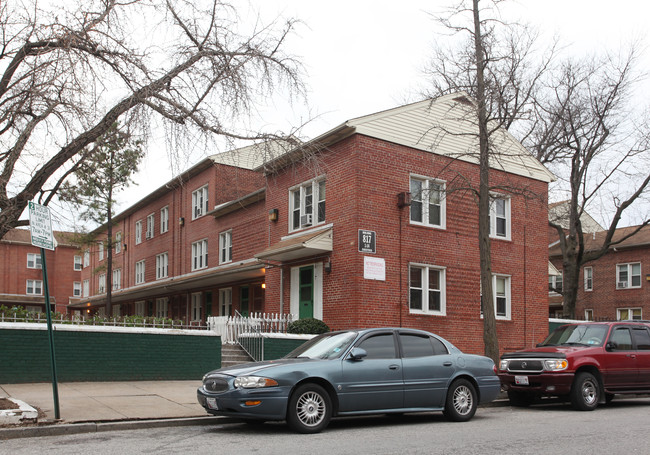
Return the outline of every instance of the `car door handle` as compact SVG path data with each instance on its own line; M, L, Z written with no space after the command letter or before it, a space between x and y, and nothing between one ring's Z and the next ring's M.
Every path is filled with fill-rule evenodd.
M443 366L451 366L454 364L450 361L447 361L443 363Z
M391 370L398 370L399 368L399 366L394 364L392 365L390 365L389 368Z
M636 359L637 355L636 357L636 354L628 354L628 358L629 357L633 359Z

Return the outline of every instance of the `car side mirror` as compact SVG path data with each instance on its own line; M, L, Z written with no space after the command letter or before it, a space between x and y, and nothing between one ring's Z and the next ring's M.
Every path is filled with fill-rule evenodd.
M348 359L356 361L359 360L367 356L367 351L361 348L355 347L351 349Z
M616 342L611 341L606 344L606 351L613 351L617 349L618 347Z

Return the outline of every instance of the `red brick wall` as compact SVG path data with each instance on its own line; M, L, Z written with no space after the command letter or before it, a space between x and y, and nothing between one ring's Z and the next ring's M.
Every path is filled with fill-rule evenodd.
M319 175L327 175L327 223L333 223L332 273L324 276L324 320L333 329L387 325L416 327L434 331L456 343L460 348L472 352L482 352L482 322L479 304L479 256L477 240L477 207L469 192L461 191L449 194L447 202L447 226L445 230L409 225L409 208L397 208L397 193L409 191L410 173L451 181L460 174L477 184L479 171L476 166L458 161L451 163L442 157L357 135L338 143L320 157L318 173L308 166L296 166L270 180L267 190L267 207L280 209L280 221L271 227L270 244L288 233L288 188ZM491 181L518 187L527 186L530 191L542 195L540 200L526 200L523 196L512 194L512 241L492 241L493 273L511 274L512 320L497 322L502 350L533 345L548 333L547 272L547 231L538 227L547 225L546 184L493 171ZM446 267L447 316L410 315L408 309L408 266L411 262ZM363 279L363 253L359 253L357 242L358 229L375 230L377 235L377 256L386 260L386 282ZM267 306L273 311L279 310L279 271L271 268L267 274ZM286 312L289 306L288 267L285 271L283 300Z
M43 274L41 269L27 268L27 256L29 252L40 256L40 249L28 243L0 241L0 294L7 294L19 296L26 296L26 280L43 280ZM46 263L48 278L49 293L56 303L56 311L64 312L69 300L73 295L73 283L81 281L81 272L74 270L74 255L81 255L77 248L61 244L53 251L46 250ZM32 302L21 305L33 306ZM8 305L10 302L0 302ZM44 304L41 305L44 310Z
M650 319L650 282L647 278L650 274L650 246L640 246L632 249L622 249L612 250L600 259L584 265L593 269L593 291L584 291L584 267L580 270L580 277L576 307L576 317L584 318L585 309L591 309L595 319L617 320L617 309L626 308L641 308L643 319ZM641 288L616 289L617 271L617 264L632 263L641 263ZM558 269L562 270L562 258L555 257L550 260Z

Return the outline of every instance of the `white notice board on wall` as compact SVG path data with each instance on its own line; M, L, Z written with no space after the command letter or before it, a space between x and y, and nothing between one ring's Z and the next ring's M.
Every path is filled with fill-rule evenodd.
M386 268L385 263L385 259L381 258L364 256L364 279L374 280L385 281L385 274Z

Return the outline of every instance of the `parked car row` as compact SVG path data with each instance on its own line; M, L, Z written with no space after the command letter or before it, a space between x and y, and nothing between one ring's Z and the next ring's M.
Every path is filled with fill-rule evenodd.
M479 404L493 401L502 389L507 391L511 404L518 406L528 405L543 396L557 396L569 399L576 409L592 410L618 393L650 393L650 324L641 322L571 324L560 327L536 348L502 355L498 371L491 358L463 353L447 340L425 331L401 328L380 328L331 332L315 337L281 359L239 365L208 372L197 392L198 401L209 414L236 417L250 423L257 423L269 420L285 420L292 429L301 433L316 433L326 428L332 417L374 414L441 411L449 420L463 422L473 418Z

